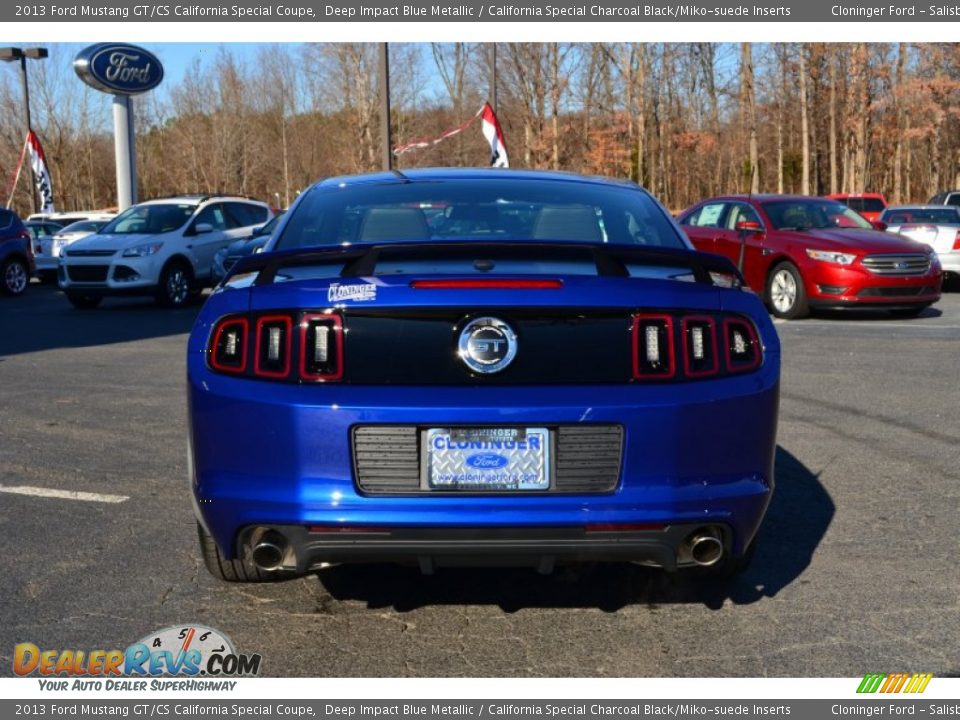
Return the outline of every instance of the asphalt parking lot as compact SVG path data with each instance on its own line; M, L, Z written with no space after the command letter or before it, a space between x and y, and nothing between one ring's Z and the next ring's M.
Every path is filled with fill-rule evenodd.
M920 671L943 675L960 673L960 569L957 538L960 491L960 293L948 294L918 319L893 319L884 314L836 315L780 324L784 361L776 491L752 570L726 591L691 579L632 566L585 567L541 577L528 570L465 569L441 571L430 578L396 567L331 568L314 577L261 586L223 584L210 577L199 560L185 471L184 345L197 309L158 310L145 300L108 300L98 312L75 311L54 288L34 285L21 299L0 299L0 527L6 550L0 557L0 675L10 675L14 643L31 641L44 648L120 648L168 624L199 623L221 629L244 652L260 652L266 676L857 676L868 672ZM3 489L23 486L64 491L65 497L12 494Z

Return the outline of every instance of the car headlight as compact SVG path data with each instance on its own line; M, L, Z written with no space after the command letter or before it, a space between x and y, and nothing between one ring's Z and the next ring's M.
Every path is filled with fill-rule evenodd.
M842 265L850 265L855 261L857 256L854 254L843 253L810 249L806 249L806 253L812 259L825 262Z
M160 250L163 244L162 242L134 246L126 249L122 253L122 257L144 257L154 254Z

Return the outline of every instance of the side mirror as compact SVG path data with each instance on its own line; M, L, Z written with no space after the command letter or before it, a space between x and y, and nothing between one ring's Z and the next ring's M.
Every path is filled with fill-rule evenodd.
M194 233L199 235L200 234L204 234L212 232L214 228L213 228L212 224L206 223L198 223L194 228Z
M876 220L871 222L872 226L877 230L882 231L886 231L888 227L887 223L880 220Z
M265 226L266 225L258 225L252 228L251 236L257 236L261 234Z
M740 220L735 225L735 230L743 232L761 232L762 230L760 223L755 221Z

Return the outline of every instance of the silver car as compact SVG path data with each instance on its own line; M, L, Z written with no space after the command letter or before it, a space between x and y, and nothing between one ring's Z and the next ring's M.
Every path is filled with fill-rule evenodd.
M75 222L58 230L52 235L41 236L35 244L35 256L37 272L41 277L55 279L59 260L62 250L74 242L97 232L107 224L111 218L107 217L103 219L92 219Z
M931 246L938 256L944 273L955 277L960 276L960 208L948 205L913 205L907 206L888 207L879 219L886 224L888 232L897 233Z

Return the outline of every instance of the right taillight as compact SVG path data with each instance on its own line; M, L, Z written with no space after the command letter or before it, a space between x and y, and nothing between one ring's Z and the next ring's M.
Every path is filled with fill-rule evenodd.
M707 316L688 316L683 318L681 322L684 356L684 372L687 377L703 377L717 374L720 368L715 318Z
M222 373L264 379L298 382L314 382L335 381L343 379L343 323L340 316L332 313L272 311L248 316L226 316L215 324L207 351L210 369Z
M757 335L752 323L746 320L728 318L723 321L727 370L731 372L744 372L752 370L760 365L762 358L762 352Z
M674 338L674 321L672 316L665 314L639 314L634 316L633 323L632 368L634 380L668 380L673 378L676 373Z
M725 313L640 312L633 316L631 329L632 379L638 382L695 380L750 371L762 365L763 351L756 328L752 321L743 316Z
M960 250L960 231L957 231L954 242L952 248L955 251Z

